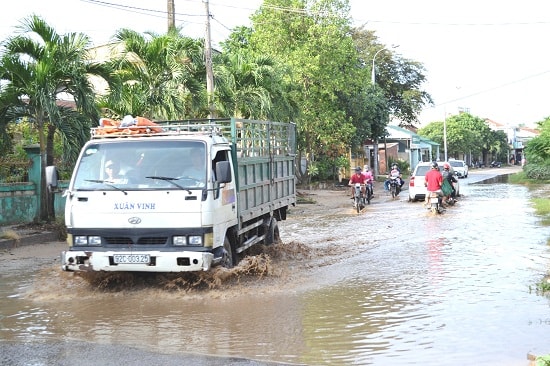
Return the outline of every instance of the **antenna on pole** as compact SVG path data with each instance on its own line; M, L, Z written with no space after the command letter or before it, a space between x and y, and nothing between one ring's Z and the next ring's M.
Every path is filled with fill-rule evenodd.
M206 73L207 91L208 101L209 115L209 119L215 118L214 111L213 99L214 85L214 81L212 63L211 35L210 32L210 19L211 15L209 11L209 0L204 0L205 7L206 13L206 25L205 46L204 44L205 52L205 61Z

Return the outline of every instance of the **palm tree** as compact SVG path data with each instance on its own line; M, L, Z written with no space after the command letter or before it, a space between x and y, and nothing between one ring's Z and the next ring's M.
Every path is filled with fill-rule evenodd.
M216 107L221 115L245 118L282 120L291 120L296 113L297 108L293 108L288 96L283 79L284 70L275 61L272 57L264 55L257 56L249 52L234 49L227 53L218 55L214 61L215 89Z
M92 63L88 61L87 48L91 43L88 37L79 33L60 35L42 19L34 14L21 23L20 32L7 39L3 46L0 62L0 118L4 123L26 117L36 128L39 138L41 161L40 220L48 220L52 219L53 209L48 210L48 198L45 181L45 167L53 162L53 138L58 130L63 143L64 158L70 161L76 160L80 148L88 138L90 122L99 118L99 112L95 104L95 92L88 76L95 75L109 81L109 70L102 65ZM75 105L68 105L67 101L72 101Z
M181 36L177 29L170 29L166 35L160 35L149 32L144 35L128 29L121 29L114 35L115 45L122 45L123 50L117 52L112 62L112 66L116 71L122 82L122 88L120 93L111 93L105 101L105 106L109 108L112 114L119 117L126 115L141 116L153 119L173 119L203 117L208 114L208 110L205 87L206 83L203 55L203 44L198 40Z

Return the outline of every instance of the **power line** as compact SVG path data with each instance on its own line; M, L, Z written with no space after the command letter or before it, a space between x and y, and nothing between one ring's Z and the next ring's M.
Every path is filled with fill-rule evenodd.
M96 5L113 8L129 12L132 12L147 15L159 17L163 17L163 18L167 16L167 10L158 10L147 8L143 8L126 5L109 2L102 1L98 0L80 0L80 1ZM204 14L196 14L180 13L176 12L175 15L195 17L204 17Z
M357 22L362 22L366 24L371 23L385 24L400 25L406 25L423 26L427 25L436 26L461 26L474 27L472 26L481 27L508 26L518 26L545 25L550 24L550 21L540 21L518 22L514 22L474 23L468 22L464 23L448 22L422 22L400 21L378 20L362 20L356 19Z
M443 106L450 103L460 101L475 96L493 91L499 89L528 80L545 74L550 73L550 70L546 70L526 77L509 82L496 86L476 92L450 100L434 105L436 107Z

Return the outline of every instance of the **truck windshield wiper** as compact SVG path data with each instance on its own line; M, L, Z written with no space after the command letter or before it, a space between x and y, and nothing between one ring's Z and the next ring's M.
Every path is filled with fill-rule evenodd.
M127 192L123 189L107 181L103 180L99 180L87 179L86 182L98 183L106 185L122 192L126 195L127 195Z
M166 181L183 190L188 190L186 191L190 194L192 193L190 189L188 188L186 188L175 182L175 180L177 180L180 178L161 176L146 176L145 178L162 180Z

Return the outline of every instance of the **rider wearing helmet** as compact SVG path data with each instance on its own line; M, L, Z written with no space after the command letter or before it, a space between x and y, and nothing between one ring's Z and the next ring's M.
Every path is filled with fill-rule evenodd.
M364 175L366 180L367 186L366 188L370 189L367 195L371 195L372 197L373 193L374 183L374 176L370 169L369 165L364 165L363 175Z
M357 167L355 168L355 172L356 173L351 176L348 184L351 188L351 197L353 200L354 196L354 186L357 182L361 184L361 191L363 195L365 192L366 177L363 175L361 167Z
M451 166L447 163L444 163L444 170L442 174L444 180L447 180L451 189L451 193L447 195L447 197L446 201L450 203L454 200L455 200L456 195L456 191L454 187L453 183L457 183L457 179L454 176L450 170ZM449 192L445 192L443 193L447 193Z
M400 188L401 189L404 183L404 180L402 179L402 175L398 166L396 163L393 163L391 167L390 173L389 173L385 182L384 183L385 190L388 191L389 189L390 181L392 177L397 178L399 182Z
M430 171L427 172L425 176L425 181L424 185L425 185L427 189L426 198L427 203L430 192L436 192L439 197L439 203L441 204L442 199L443 195L441 189L443 182L443 177L439 170L439 166L438 166L437 162L432 162Z

